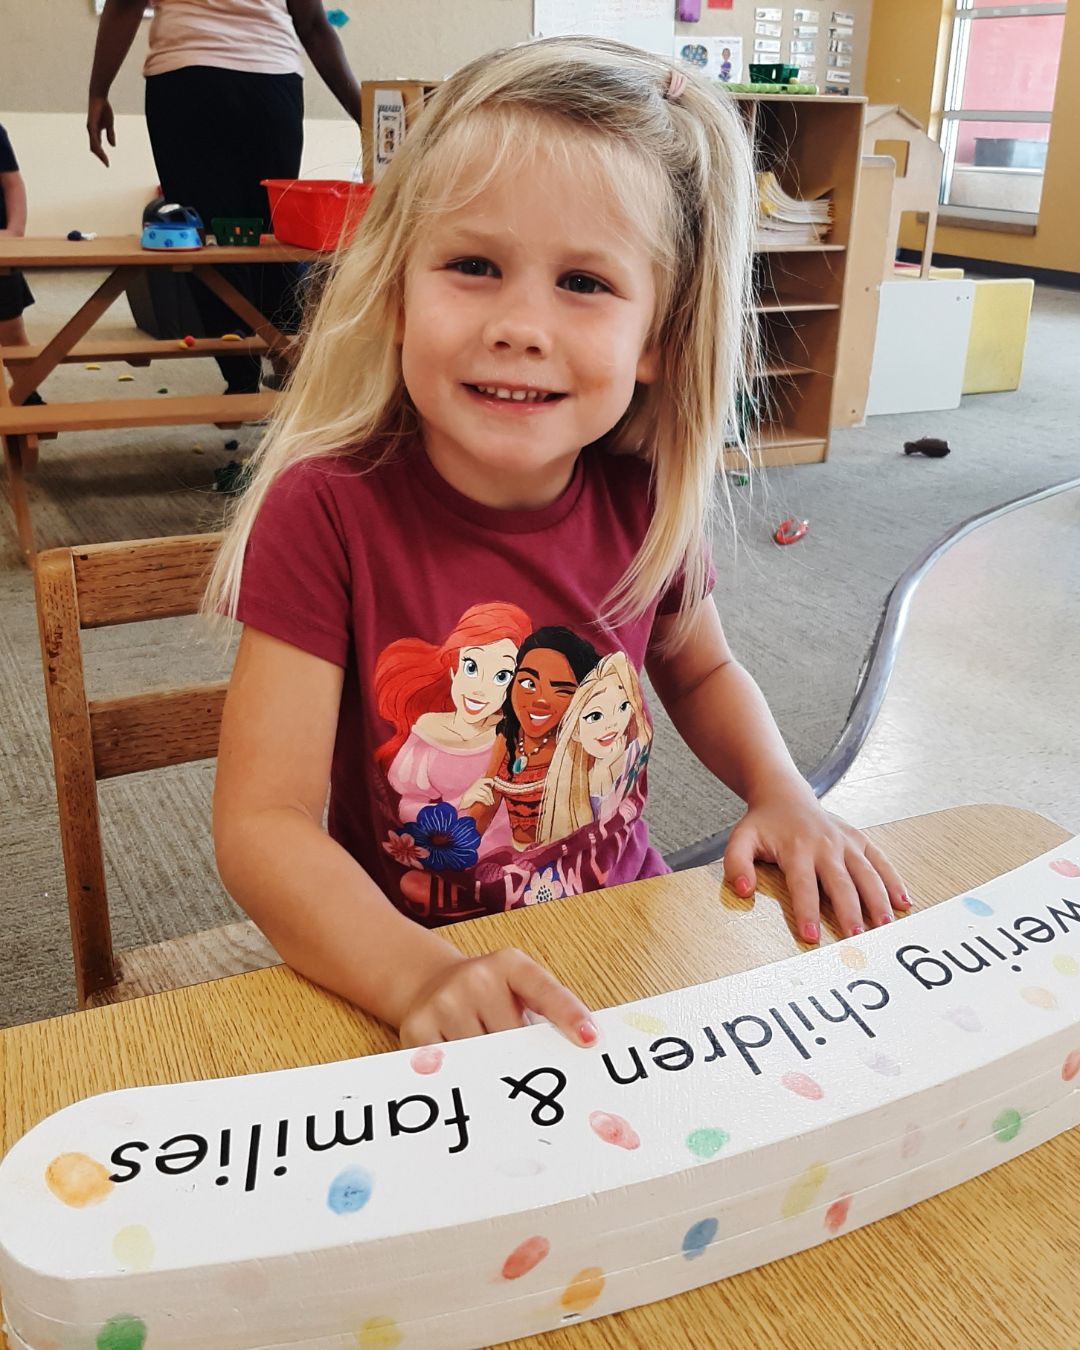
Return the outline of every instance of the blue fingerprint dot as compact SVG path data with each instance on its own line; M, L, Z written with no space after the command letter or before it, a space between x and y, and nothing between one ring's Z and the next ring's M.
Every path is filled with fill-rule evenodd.
M718 1219L711 1217L699 1221L689 1228L683 1239L682 1248L684 1257L689 1260L702 1255L715 1236L718 1228Z
M335 1177L330 1186L327 1201L328 1207L334 1212L340 1214L355 1212L363 1208L370 1198L373 1188L374 1180L370 1172L363 1168L354 1167L343 1170Z
M963 901L964 906L972 913L979 916L989 916L993 914L993 908L985 902L975 896L966 896Z

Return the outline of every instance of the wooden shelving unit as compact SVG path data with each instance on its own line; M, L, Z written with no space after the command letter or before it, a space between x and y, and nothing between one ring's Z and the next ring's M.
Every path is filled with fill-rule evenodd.
M756 464L769 466L824 461L834 421L835 376L844 318L847 259L861 149L865 99L838 96L746 95L735 95L753 139L757 169L773 171L788 194L806 199L828 194L833 204L832 225L826 242L815 245L766 244L757 250L755 313L759 329L763 367L754 396L762 421L751 431L751 450ZM739 468L742 454L728 454L728 468Z

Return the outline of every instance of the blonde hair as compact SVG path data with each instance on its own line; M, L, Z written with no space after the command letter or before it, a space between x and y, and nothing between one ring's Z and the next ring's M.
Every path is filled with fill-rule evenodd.
M672 641L685 636L687 615L704 592L716 477L725 443L741 423L736 404L751 372L750 283L755 202L749 138L731 98L692 73L673 85L671 62L602 38L550 38L494 53L469 63L440 86L381 179L352 241L340 251L264 440L251 461L249 486L237 502L208 587L204 610L235 614L248 537L268 490L285 468L307 458L352 455L375 469L416 438L421 426L402 379L397 335L410 250L427 220L476 196L508 164L519 165L530 152L563 153L583 185L597 168L633 225L642 231L655 259L657 300L650 342L660 352L657 381L637 387L629 408L602 442L610 450L637 454L650 462L655 511L639 554L605 600L601 623L632 622L681 572L684 594Z
M594 820L589 782L590 758L576 733L579 720L589 700L596 694L598 686L613 675L618 681L632 705L633 715L627 729L628 743L636 738L642 749L651 742L652 735L637 674L625 652L620 649L602 658L577 687L561 719L556 744L545 780L536 835L537 845L565 837Z

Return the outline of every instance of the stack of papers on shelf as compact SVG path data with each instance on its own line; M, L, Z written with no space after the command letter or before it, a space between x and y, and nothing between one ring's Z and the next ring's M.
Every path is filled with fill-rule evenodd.
M757 234L758 245L773 244L799 245L820 243L826 239L831 228L832 202L828 197L805 201L791 196L782 188L774 172L765 171L757 173L759 215Z

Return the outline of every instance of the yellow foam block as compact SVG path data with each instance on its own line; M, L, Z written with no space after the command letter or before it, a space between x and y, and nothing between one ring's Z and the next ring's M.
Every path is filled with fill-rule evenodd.
M1027 277L976 280L970 335L962 387L963 394L1012 390L1018 388L1020 382L1034 282Z

